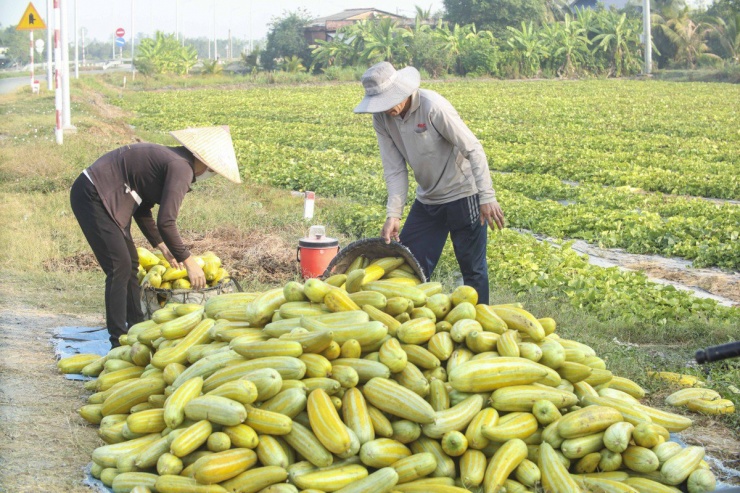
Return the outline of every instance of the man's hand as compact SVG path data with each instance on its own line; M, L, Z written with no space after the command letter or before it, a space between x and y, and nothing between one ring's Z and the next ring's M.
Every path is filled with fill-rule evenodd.
M386 244L390 244L391 240L399 241L400 239L399 235L400 229L400 219L396 218L388 217L381 231L381 236L385 241Z
M188 273L192 288L198 290L204 288L206 285L206 280L205 275L203 270L192 255L183 261L184 266Z
M480 219L481 225L488 224L491 229L494 229L494 223L499 230L504 228L504 215L497 201L494 200L493 202L480 205Z
M180 262L177 261L164 242L162 242L156 246L171 266L177 269L182 269L183 267Z

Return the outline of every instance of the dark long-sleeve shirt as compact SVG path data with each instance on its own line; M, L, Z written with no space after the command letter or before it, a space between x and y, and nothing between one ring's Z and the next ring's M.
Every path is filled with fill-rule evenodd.
M169 147L156 144L141 143L124 146L107 153L94 162L86 171L108 212L123 231L130 227L132 216L152 247L164 242L177 260L182 261L189 257L190 253L183 243L176 225L177 218L181 204L194 179L194 159L192 153L184 147ZM152 209L155 204L160 204L156 224L153 218Z

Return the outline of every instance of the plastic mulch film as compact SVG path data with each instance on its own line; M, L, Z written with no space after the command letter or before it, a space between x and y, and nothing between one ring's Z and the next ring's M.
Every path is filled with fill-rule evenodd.
M111 489L107 488L99 479L94 478L91 474L91 470L92 462L84 468L85 478L82 483L96 493L113 493Z
M740 478L740 471L728 467L723 464L722 461L706 453L704 459L711 467L716 477L719 473L726 478ZM740 488L723 482L718 478L716 492L731 493L740 493ZM689 445L683 441L680 436L674 433L670 433L670 440L679 444L684 448Z
M106 328L94 327L64 326L55 329L52 341L57 359L68 357L77 354L97 354L104 356L110 351L111 347L109 340L109 334ZM65 378L73 380L89 380L90 378L82 375L74 374L66 374Z

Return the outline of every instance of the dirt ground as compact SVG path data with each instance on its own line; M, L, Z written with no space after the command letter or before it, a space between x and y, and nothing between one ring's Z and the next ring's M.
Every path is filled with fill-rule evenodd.
M662 267L650 262L639 262L627 263L624 267L644 272L648 277L662 279L679 283L686 286L695 286L713 294L718 295L740 304L740 276L736 273L727 273L712 269L673 269Z
M54 327L75 325L100 326L103 319L56 314L40 311L28 306L13 306L12 300L2 295L3 303L0 307L0 493L59 493L90 492L82 483L84 477L83 468L89 463L92 450L103 443L97 436L96 427L89 426L75 411L85 403L87 393L82 387L82 382L65 379L57 370L50 340Z
M242 281L273 285L280 285L298 276L298 266L295 256L295 245L289 245L279 236L262 232L246 232L231 228L218 228L205 234L201 234L185 231L181 233L186 247L195 252L204 252L210 250L218 253L224 266L232 276ZM69 257L47 261L44 265L44 270L69 272L80 271L96 271L100 268L92 252L84 252ZM136 244L151 250L151 246L143 240Z

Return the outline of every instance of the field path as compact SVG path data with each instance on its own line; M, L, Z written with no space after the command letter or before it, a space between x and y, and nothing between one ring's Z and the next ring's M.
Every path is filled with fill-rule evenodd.
M97 436L96 427L88 426L75 411L84 404L87 393L82 387L82 382L65 379L56 369L54 353L50 340L55 327L70 325L99 325L100 321L44 312L28 307L9 306L11 301L8 296L0 296L4 300L0 308L0 493L64 493L91 492L82 483L84 476L83 468L89 463L92 450L103 443Z

